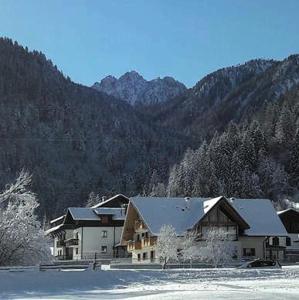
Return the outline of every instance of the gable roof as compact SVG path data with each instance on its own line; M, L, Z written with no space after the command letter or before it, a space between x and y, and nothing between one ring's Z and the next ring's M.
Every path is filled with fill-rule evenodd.
M63 215L61 216L56 218L50 221L50 224L53 224L59 221L63 222L63 218L64 220L65 215Z
M100 220L99 216L95 213L93 209L89 208L74 207L70 207L69 209L68 207L68 211L71 215L74 221L75 220L86 220L95 221Z
M100 207L105 206L114 200L118 198L122 198L127 200L127 204L129 202L129 198L128 198L122 194L118 194L110 198L95 205L90 208L96 208Z
M290 212L294 213L299 214L299 211L297 209L293 208L290 208L280 211L277 212L278 215L283 215Z
M164 224L171 224L178 235L182 235L188 230L192 229L196 223L200 221L215 205L224 199L234 209L236 214L243 220L244 224L248 224L250 228L245 230L245 235L256 236L266 236L275 235L282 236L287 234L283 225L276 213L270 200L264 199L236 199L228 201L225 197L209 198L187 198L143 197L134 197L129 199L153 235L158 235L161 228Z
M112 215L112 219L115 220L124 220L125 218L125 209L123 208L115 208L105 207L101 207L99 208L93 209L93 210L96 214L100 216L103 215Z
M277 214L272 203L269 199L232 199L233 205L242 217L247 221L250 226L249 230L245 230L245 234L249 236L286 236L287 234L286 230L283 224Z
M178 236L179 235L183 235L187 229L192 228L196 223L204 214L203 202L206 198L190 198L187 202L185 198L176 198L154 197L134 197L129 199L133 205L153 235L158 235L161 228L164 224L171 224L174 228Z

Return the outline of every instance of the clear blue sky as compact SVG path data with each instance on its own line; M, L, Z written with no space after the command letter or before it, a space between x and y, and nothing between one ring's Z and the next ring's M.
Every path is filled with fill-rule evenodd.
M268 58L281 59L293 53L299 53L299 0L153 0L14 0L0 0L0 35L9 37L28 47L42 51L67 75L77 82L89 85L109 74L119 76L128 70L137 70L147 79L169 75L191 86L205 75L219 68L244 62L254 58Z

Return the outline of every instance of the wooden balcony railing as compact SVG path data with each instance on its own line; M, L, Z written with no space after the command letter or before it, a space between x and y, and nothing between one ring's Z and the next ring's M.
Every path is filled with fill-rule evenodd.
M69 239L65 240L65 244L67 247L72 246L77 246L79 243L78 239L74 238Z
M156 245L156 237L150 237L142 239L142 248L146 247L150 247Z
M141 249L141 241L129 241L127 247L127 249L128 251L139 250Z
M58 240L56 244L56 247L64 247L65 245L65 241L63 240Z
M129 241L127 245L127 250L130 252L135 250L139 250L144 248L151 247L156 245L156 241L157 241L156 237L147 237L149 238L144 238L138 241Z

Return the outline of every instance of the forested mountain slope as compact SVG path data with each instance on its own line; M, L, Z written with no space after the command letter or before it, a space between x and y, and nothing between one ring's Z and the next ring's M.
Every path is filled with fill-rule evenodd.
M133 105L91 88L76 84L66 77L40 52L31 52L8 39L0 39L0 186L4 187L23 167L33 174L33 187L41 202L40 213L50 217L62 212L67 206L83 205L91 191L102 196L122 193L127 195L144 194L161 194L210 196L221 194L228 196L239 195L243 197L265 196L277 199L287 196L295 197L298 189L299 179L297 164L298 116L299 57L294 55L282 61L254 60L242 65L222 69L203 78L192 88L184 91L180 96L152 103ZM266 182L262 182L261 178L271 178ZM257 188L252 191L248 186ZM238 125L229 125L233 121Z
M190 135L196 140L199 138L211 138L216 130L223 131L232 120L237 123L250 120L263 106L267 102L275 102L291 90L298 89L299 85L299 55L294 55L280 62L269 60L253 60L241 65L222 69L210 74L201 80L191 89L181 97L178 97L158 107L154 107L154 117L157 122L162 124L167 127L175 128L179 131L183 131L185 135Z
M0 135L1 139L0 156L0 184L3 188L23 167L33 174L34 191L38 194L41 204L41 212L50 215L59 213L66 207L72 205L82 205L91 191L105 195L122 192L129 195L142 191L152 169L159 168L161 174L167 175L169 166L175 162L185 148L185 140L163 129L151 124L137 113L125 102L94 90L71 82L70 78L65 78L43 54L35 51L32 53L8 39L0 39Z

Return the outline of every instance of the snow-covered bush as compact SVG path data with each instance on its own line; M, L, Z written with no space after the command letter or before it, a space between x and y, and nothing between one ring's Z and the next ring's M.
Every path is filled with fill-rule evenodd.
M29 265L36 264L43 261L49 261L50 257L50 251L48 243L41 228L41 225L35 214L35 210L39 205L35 194L28 190L28 188L31 182L31 177L26 171L21 171L21 172L15 183L8 186L5 191L0 194L0 265Z
M163 269L165 269L167 264L170 260L177 260L178 258L177 253L178 241L175 230L171 225L163 225L160 230L159 235L157 241L157 254L162 264Z
M204 237L205 242L205 246L199 248L198 256L200 260L204 262L211 263L215 267L231 262L234 254L234 250L232 240L230 236L227 232L222 229L215 227L211 227L207 232Z

